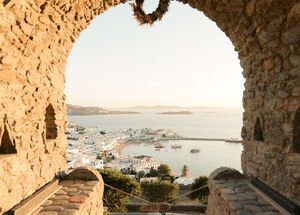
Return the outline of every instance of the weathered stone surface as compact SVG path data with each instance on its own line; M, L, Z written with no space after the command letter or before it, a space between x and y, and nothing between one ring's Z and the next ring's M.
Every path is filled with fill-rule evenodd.
M244 178L244 177L241 173L234 169L232 169L225 167L220 167L211 173L209 177L213 180L223 179L222 180L224 181L226 179L231 179Z
M84 201L88 198L84 195L76 195L71 197L67 200L71 203L81 203L86 202Z
M98 180L87 181L77 180L72 180L72 184L68 179L68 175L65 180L60 181L61 189L59 190L49 198L50 200L45 201L33 214L35 215L48 214L46 213L53 214L63 214L68 215L72 214L77 215L88 214L92 215L95 214L99 214L99 215L103 213L102 196L103 195L104 187L103 181L100 175L97 175ZM83 186L78 186L77 191L80 193L86 192L86 195L78 194L80 195L73 195L65 192L65 190L74 189L69 186L81 185L84 184ZM74 175L81 172L82 169L76 172L76 169L73 173L71 178L73 179ZM86 187L93 188L87 190ZM93 172L89 173L93 175Z
M281 213L274 208L265 200L249 187L249 181L242 177L232 177L228 178L228 175L242 175L236 171L229 168L222 167L211 173L208 181L210 193L208 203L207 215L221 215L225 214L240 215L246 215L271 214L278 215ZM223 187L219 186L221 180ZM219 177L215 180L215 175Z
M54 211L42 211L44 212L40 212L39 215L58 215L58 213Z
M96 16L126 0L84 0L80 1L62 0L47 0L31 1L19 0L0 5L0 79L1 107L0 114L8 126L10 136L15 145L17 154L13 157L0 160L0 184L1 188L0 209L6 211L52 180L55 175L66 170L66 110L64 90L66 62L74 42ZM300 154L296 149L294 121L296 112L300 107L300 29L299 0L224 0L220 1L178 0L204 13L219 26L232 42L238 54L245 79L245 87L243 99L244 112L242 133L243 141L242 166L244 174L249 177L257 177L277 191L296 202L300 203L299 165L291 161ZM45 121L46 110L50 103L53 108L54 116ZM261 131L263 140L254 140L256 130ZM55 135L47 135L45 122L50 122L50 133ZM260 129L255 129L256 119L260 119ZM1 136L5 124L0 120ZM85 170L78 177L85 180ZM86 175L95 179L95 174Z

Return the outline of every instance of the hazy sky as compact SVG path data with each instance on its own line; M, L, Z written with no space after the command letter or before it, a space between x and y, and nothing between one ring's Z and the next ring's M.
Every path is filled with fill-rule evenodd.
M109 10L95 19L88 29L83 32L75 44L68 60L67 71L66 94L68 103L88 106L115 107L123 107L139 105L166 105L189 106L242 107L242 96L244 79L241 74L242 70L236 53L230 41L222 31L211 21L200 12L180 3L172 1L168 12L161 22L155 23L153 27L140 27L132 15L131 7L127 4L123 4ZM145 4L147 11L155 8L157 4L149 5Z

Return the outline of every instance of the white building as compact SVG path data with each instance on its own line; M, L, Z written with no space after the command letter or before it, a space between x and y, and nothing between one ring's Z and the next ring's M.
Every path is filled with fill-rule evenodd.
M140 181L140 183L147 182L155 182L159 181L159 178L157 177L148 177L150 178L144 177L146 178L141 178Z
M144 155L139 155L141 156L136 156L132 158L131 159L133 170L134 168L137 172L142 171L145 169L149 169L152 168L156 169L160 166L160 162L156 161L155 161L153 157Z
M173 182L180 185L191 185L194 181L194 179L192 178L184 177L180 177L178 178Z

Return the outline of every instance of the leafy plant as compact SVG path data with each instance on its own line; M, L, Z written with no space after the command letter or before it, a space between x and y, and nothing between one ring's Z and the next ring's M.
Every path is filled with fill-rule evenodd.
M141 185L142 195L146 197L149 201L154 202L162 202L167 201L176 197L177 197L179 188L177 184L173 184L168 181L155 182L151 181L153 182L145 182L141 183Z
M144 178L145 176L146 175L144 171L139 171L137 175L138 179Z
M152 167L151 166L149 173L149 177L155 177L159 176L159 174L157 170Z
M208 187L205 187L205 188L198 190L188 195L188 198L192 200L198 199L201 202L205 204L207 204L208 199L209 191ZM199 188L204 186L207 185L208 181L208 178L205 176L201 176L197 178L196 178L191 186L191 191L192 191Z
M169 166L166 164L162 164L158 167L157 171L158 170L159 175L170 175L171 174L171 170Z
M130 194L133 195L139 196L140 194L140 186L136 181L136 180L129 177L125 175L118 171L110 169L106 169L102 170L98 170L102 176L104 183L120 190ZM127 203L128 199L128 195L126 195L126 194L106 186L105 186L103 199L111 211L116 211L121 212L126 210L125 204Z
M159 178L163 181L168 181L172 183L175 181L175 177L171 175L163 175Z

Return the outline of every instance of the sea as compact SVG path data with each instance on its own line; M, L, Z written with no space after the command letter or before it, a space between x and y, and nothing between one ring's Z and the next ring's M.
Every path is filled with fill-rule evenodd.
M193 113L189 115L163 114L157 114L167 110L159 109L131 109L131 111L136 111L141 114L96 115L90 116L68 116L68 121L77 123L79 125L90 127L97 127L106 130L114 130L132 128L136 129L141 128L164 129L171 129L181 136L199 138L236 138L240 139L240 135L242 126L242 114L243 110L239 109L203 108L197 108L187 110ZM239 143L229 143L222 141L200 141L178 140L172 141L161 142L165 147L158 151L155 150L154 145L141 143L142 144L132 143L127 145L121 152L122 155L148 155L153 157L162 163L168 164L174 173L180 174L182 169L183 165L187 165L189 169L189 177L208 176L214 170L219 167L224 166L234 168L241 171L241 153L244 147ZM180 145L183 148L174 149L170 147L175 144ZM191 153L190 149L199 149L200 153Z

